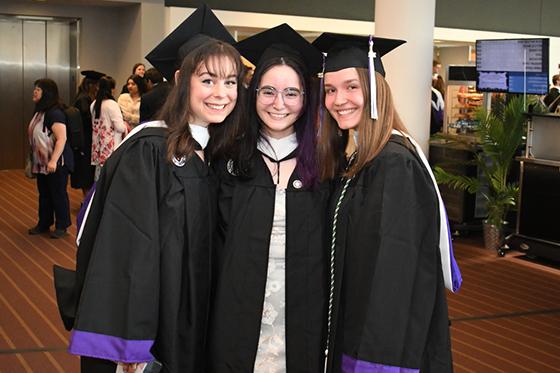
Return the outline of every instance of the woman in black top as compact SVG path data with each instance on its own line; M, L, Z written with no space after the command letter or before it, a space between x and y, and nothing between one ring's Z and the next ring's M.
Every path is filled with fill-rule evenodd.
M82 148L74 149L73 153L75 162L74 171L71 175L71 187L77 189L81 189L85 198L94 181L95 166L91 165L92 129L92 121L90 107L96 96L98 87L98 81L105 74L91 70L86 71L82 71L83 79L79 87L73 106L79 110L81 115L83 130L83 143Z
M67 227L71 225L68 198L66 187L69 172L73 170L73 158L71 150L66 143L66 120L59 97L57 84L52 80L45 78L36 81L32 99L35 103L35 113L29 125L28 132L33 158L32 172L37 175L37 184L39 195L39 219L36 226L27 231L32 235L48 232L51 225L55 223L55 230L49 234L53 239L65 236Z

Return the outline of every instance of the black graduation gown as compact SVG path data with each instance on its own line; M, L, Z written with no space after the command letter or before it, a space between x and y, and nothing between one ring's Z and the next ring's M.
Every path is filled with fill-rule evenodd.
M224 164L218 165L220 181L219 208L226 235L224 243L216 254L217 270L209 333L209 372L216 373L234 372L238 373L253 372L260 332L268 264L270 238L273 220L276 187L269 170L259 152L254 159L254 178L244 181L229 175ZM329 185L324 184L313 190L297 189L294 184L298 177L295 171L290 178L286 193L286 268L285 272L286 296L286 348L287 372L318 372L322 365L322 348L325 339L327 262L325 243L326 225L326 212L329 195Z
M74 155L74 170L71 176L71 186L76 189L85 188L89 189L93 184L94 181L95 167L91 165L92 131L92 121L90 107L92 100L87 94L81 93L77 96L73 106L76 107L80 112L82 121L84 141L84 145L82 149L73 151Z
M349 185L338 215L336 250L334 313L330 339L329 372L341 372L341 366L354 368L353 372L376 371L364 367L383 366L411 368L405 372L452 372L447 306L438 245L439 239L439 213L437 196L429 175L415 152L404 145L402 136L393 136L382 151L356 175ZM330 212L334 210L343 185L339 185L333 195Z
M149 121L154 120L156 115L161 108L164 104L169 94L172 87L170 83L166 82L161 82L156 85L148 92L142 95L140 106L140 124Z
M69 350L71 353L117 361L145 361L147 350L163 364L163 372L205 372L204 350L210 291L211 247L217 215L217 181L205 163L196 155L192 156L182 168L165 161L166 147L165 128L146 128L121 145L108 160L103 169L83 232L78 250L75 294L81 294Z

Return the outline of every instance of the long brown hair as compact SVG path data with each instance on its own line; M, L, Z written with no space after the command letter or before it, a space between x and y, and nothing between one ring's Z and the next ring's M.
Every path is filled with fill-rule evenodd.
M167 157L170 161L174 157L180 158L184 156L189 157L194 154L195 142L190 132L189 119L193 114L190 105L190 82L191 76L204 66L211 72L222 78L229 73L218 62L220 57L226 57L231 61L235 69L238 95L235 108L221 124L213 124L209 126L211 138L208 148L208 159L213 159L217 157L227 156L229 149L240 134L241 116L243 112L244 92L242 81L245 71L239 53L229 44L213 39L194 49L184 58L179 71L179 77L163 107L157 115L158 119L165 121L168 127L167 150Z
M343 134L333 117L325 109L324 121L319 132L318 149L317 148L320 165L320 174L321 180L331 179L341 174L346 177L353 177L369 162L375 158L388 142L394 129L404 133L408 132L395 109L390 88L388 84L381 74L375 73L377 97L378 120L370 119L370 105L369 74L367 69L361 68L356 68L364 98L364 107L361 119L357 127L359 134L356 146L356 155L351 166L347 171L343 171L344 158L342 154L346 146L347 134ZM324 96L321 102L324 106Z

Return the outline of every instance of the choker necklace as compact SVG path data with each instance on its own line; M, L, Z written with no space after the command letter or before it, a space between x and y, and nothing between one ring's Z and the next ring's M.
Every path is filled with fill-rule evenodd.
M296 156L298 145L296 133L293 133L280 139L273 138L266 135L262 134L257 143L257 148L267 159L276 164L276 184L279 184L280 176L280 163L286 160L294 158Z

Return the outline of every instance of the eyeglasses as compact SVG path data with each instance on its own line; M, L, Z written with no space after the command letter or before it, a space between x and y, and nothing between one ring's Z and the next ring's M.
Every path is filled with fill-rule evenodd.
M290 87L284 89L280 91L273 87L269 86L264 86L256 89L258 98L263 104L269 104L273 102L279 93L281 94L284 102L287 105L298 103L301 98L303 97L304 93L296 88Z

